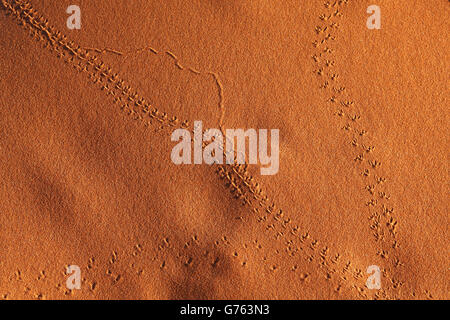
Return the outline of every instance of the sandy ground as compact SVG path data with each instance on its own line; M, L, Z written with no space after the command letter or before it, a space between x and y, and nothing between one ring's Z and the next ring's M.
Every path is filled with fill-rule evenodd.
M77 1L82 13L82 30L69 30L66 25L68 1L29 1L1 0L0 17L0 299L445 299L449 299L448 196L449 2L444 0L311 1L289 0L167 0L137 1ZM190 129L194 120L202 120L206 128L280 128L280 171L274 176L262 176L257 165L242 166L174 165L170 160L172 130L185 124ZM79 265L82 276L82 290L66 289L66 266ZM366 8L373 3L381 7L382 29L368 30ZM374 264L382 269L381 290L368 290L366 268Z

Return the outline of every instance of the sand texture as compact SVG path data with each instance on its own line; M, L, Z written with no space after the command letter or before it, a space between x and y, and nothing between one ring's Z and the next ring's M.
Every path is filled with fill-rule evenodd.
M0 299L449 299L449 102L449 1L443 0L282 0L134 0L88 1L0 0ZM170 159L172 130L182 127L192 129L194 120L202 120L205 128L280 128L280 169L276 175L261 175L259 165L175 165ZM66 266L79 265L82 275L82 290L66 288ZM73 3L81 7L82 29L68 30L66 8ZM381 8L382 26L380 30L367 29L367 6L374 4ZM382 269L381 290L368 290L366 267L376 265Z

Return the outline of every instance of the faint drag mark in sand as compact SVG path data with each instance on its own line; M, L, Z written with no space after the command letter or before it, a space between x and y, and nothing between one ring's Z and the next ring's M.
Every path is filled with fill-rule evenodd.
M169 51L161 51L156 49L151 46L140 48L125 52L125 53L115 49L107 48L100 49L98 48L86 47L82 49L89 51L93 51L102 54L108 53L113 54L120 56L127 57L132 55L139 54L146 52L150 52L156 55L164 55L168 57L174 61L174 65L180 70L186 70L195 75L200 76L207 76L212 78L218 90L219 106L220 116L218 122L218 128L224 133L224 121L226 112L225 103L224 89L220 77L217 73L210 71L200 71L196 68L190 66L186 66L180 62L180 60L173 52Z

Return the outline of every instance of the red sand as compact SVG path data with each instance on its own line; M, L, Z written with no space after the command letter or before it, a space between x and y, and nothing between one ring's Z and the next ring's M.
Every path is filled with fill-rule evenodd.
M34 12L17 0L2 0L0 19L0 105L0 297L6 299L380 299L448 299L448 171L448 60L449 1L377 1L382 13L382 30L366 29L368 1L322 1L215 0L205 1L162 0L142 1L78 1L82 14L82 30L68 30L66 25L68 1L31 1ZM170 160L170 133L184 121L202 120L205 127L280 129L280 172L273 176L260 176L259 166L175 166ZM66 289L66 265L79 265L82 273L82 290ZM381 290L369 290L365 285L370 264L382 268ZM135 105L135 92L158 111Z

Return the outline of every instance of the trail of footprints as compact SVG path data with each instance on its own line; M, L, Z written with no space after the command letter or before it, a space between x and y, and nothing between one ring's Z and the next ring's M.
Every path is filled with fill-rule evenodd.
M314 71L321 80L320 87L328 97L326 101L333 106L345 132L351 136L350 142L357 151L352 161L361 168L361 176L367 180L366 190L370 195L366 204L370 213L370 227L376 240L380 245L379 255L383 258L393 260L395 268L403 265L394 254L399 245L396 239L397 222L392 215L394 209L389 206L389 195L383 187L386 181L384 177L377 175L377 169L383 164L371 155L375 147L364 141L367 131L360 125L361 115L353 111L355 101L346 95L346 87L340 83L339 75L335 69L336 62L333 58L333 42L337 40L336 32L341 27L336 20L343 16L341 8L348 0L325 2L326 13L319 15L321 23L315 29L318 39L313 42L313 46L316 50L312 57L317 67ZM270 200L256 181L249 173L247 165L218 165L212 167L229 189L234 198L242 200L242 204L250 207L258 222L263 223L268 233L283 244L285 255L293 260L302 259L318 265L327 280L336 278L338 283L334 291L339 292L345 284L350 285L363 299L367 297L363 282L364 271L343 258L341 254L334 252L314 238L308 232L300 231L300 227ZM175 127L189 128L190 124L153 107L98 58L90 55L88 51L123 53L110 49L82 49L49 25L48 21L39 15L26 0L1 0L3 7L13 14L32 35L79 72L84 73L124 111L135 119L143 122L146 127L156 122L160 129ZM221 116L220 126L224 118L223 89L217 74L212 74L219 88ZM108 269L104 272L110 277L113 285L119 283L123 276ZM390 269L386 268L383 272L385 276L390 278L394 290L403 284L392 278ZM168 238L164 238L158 249L162 252L173 249ZM168 266L162 254L159 259L151 258L162 271ZM144 269L135 262L129 266L139 275L143 275ZM137 244L131 256L137 257L143 252L142 244ZM214 246L230 245L225 235L221 240L215 241ZM198 243L198 238L194 237L184 245L184 250ZM274 273L278 270L278 265L262 259ZM118 252L112 252L109 264L114 265L118 259ZM181 262L188 267L194 263L194 257L189 257ZM375 295L376 298L390 298L384 289ZM92 257L87 266L88 271L94 267L96 261ZM220 257L212 257L211 266L216 266L220 261ZM95 291L98 283L94 281L89 284L91 291ZM177 67L183 69L176 56L171 54ZM301 272L299 277L302 282L310 276ZM298 272L298 265L293 262L291 271ZM243 268L249 263L245 259L240 261ZM256 249L262 250L261 245L255 240ZM158 55L157 51L149 47L140 50L150 50ZM186 257L182 253L177 252L177 258ZM239 253L235 250L233 255L237 260ZM244 249L249 248L249 244L244 244ZM7 292L1 297L8 298ZM194 68L189 71L199 73ZM71 294L66 289L65 294ZM236 218L242 220L244 216Z
M197 76L204 76L211 77L216 85L218 90L220 116L218 124L218 128L222 129L226 111L225 108L223 86L221 80L219 76L216 72L208 71L201 71L191 66L186 66L180 62L180 59L172 52L167 50L165 51L161 51L156 49L151 46L141 48L137 49L124 53L118 50L109 48L100 49L98 48L82 48L88 51L92 51L103 54L104 53L110 53L126 57L137 54L145 52L150 52L156 55L164 55L168 57L173 61L175 66L180 70L186 70L191 73Z
M361 116L355 109L355 101L346 94L346 87L340 80L339 75L335 69L336 64L332 42L337 39L337 32L340 26L336 20L343 15L339 8L340 6L349 2L348 0L339 0L337 1L328 1L324 4L330 13L320 15L321 24L314 28L319 39L314 41L313 45L316 50L311 57L316 65L314 72L320 80L319 88L323 91L327 102L331 107L337 117L342 129L349 137L349 143L354 147L355 155L351 160L360 171L365 183L365 189L368 194L368 198L365 204L369 212L370 229L379 248L376 254L387 261L383 274L390 283L388 290L383 289L376 293L375 298L390 298L388 291L394 292L405 283L393 275L394 270L404 265L398 258L398 250L400 246L397 239L398 223L393 214L395 210L389 203L391 196L387 189L385 184L387 180L380 172L381 162L374 153L375 148L367 139L368 131L361 122ZM425 294L429 299L432 295L426 290ZM417 296L413 291L412 296ZM393 270L389 265L393 266Z

